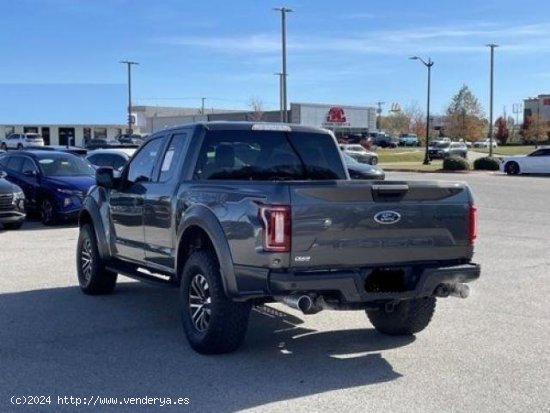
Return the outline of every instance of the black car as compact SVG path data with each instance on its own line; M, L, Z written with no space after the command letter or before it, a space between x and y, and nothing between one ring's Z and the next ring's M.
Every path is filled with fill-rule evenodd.
M80 209L82 201L88 190L95 182L95 169L85 160L75 155L57 151L29 151L25 150L0 155L0 170L7 174L6 179L22 188L25 195L25 205L28 210L33 210L39 213L42 221L45 225L55 224L58 220L76 218Z
M348 154L343 153L344 161L349 174L351 179L366 179L385 180L385 173L381 168L374 165L359 162Z
M5 179L6 174L0 171L0 223L7 229L17 229L21 227L26 217L25 208L25 197L21 188Z

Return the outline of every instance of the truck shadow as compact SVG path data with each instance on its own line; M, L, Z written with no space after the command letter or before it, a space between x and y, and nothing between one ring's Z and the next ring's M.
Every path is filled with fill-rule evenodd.
M253 311L246 341L242 349L232 355L202 356L190 349L183 334L177 309L178 301L177 290L158 289L131 282L118 284L116 294L94 297L82 295L76 287L9 293L0 295L0 352L2 358L0 376L0 397L16 394L44 394L53 396L100 397L188 397L191 404L185 408L200 411L234 411L326 392L390 381L401 377L383 357L382 352L410 344L415 338L394 338L383 336L371 329L316 331L308 327L302 319L279 310L263 307ZM181 411L182 406L163 406L168 411ZM116 409L102 411L127 411L118 405Z

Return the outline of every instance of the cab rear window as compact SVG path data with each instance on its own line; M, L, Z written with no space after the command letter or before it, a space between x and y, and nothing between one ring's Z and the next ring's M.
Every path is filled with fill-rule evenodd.
M322 180L347 179L338 149L331 135L313 133L269 131L242 131L207 131L195 170L195 178L203 180Z

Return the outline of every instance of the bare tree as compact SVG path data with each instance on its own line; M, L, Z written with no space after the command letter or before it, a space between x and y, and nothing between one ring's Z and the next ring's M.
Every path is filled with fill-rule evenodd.
M264 113L264 106L263 102L260 98L256 96L252 96L249 100L248 102L248 106L250 109L250 111L247 116L250 121L255 121L253 122L261 121L263 117Z

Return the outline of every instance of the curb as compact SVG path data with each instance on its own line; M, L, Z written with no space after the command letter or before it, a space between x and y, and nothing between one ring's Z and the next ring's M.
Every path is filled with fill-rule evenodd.
M423 170L408 169L400 168L387 168L381 167L386 172L411 172L415 173L434 174L434 173L441 174L481 174L497 174L500 172L498 171L473 170L463 171L452 171L440 169L431 171Z

